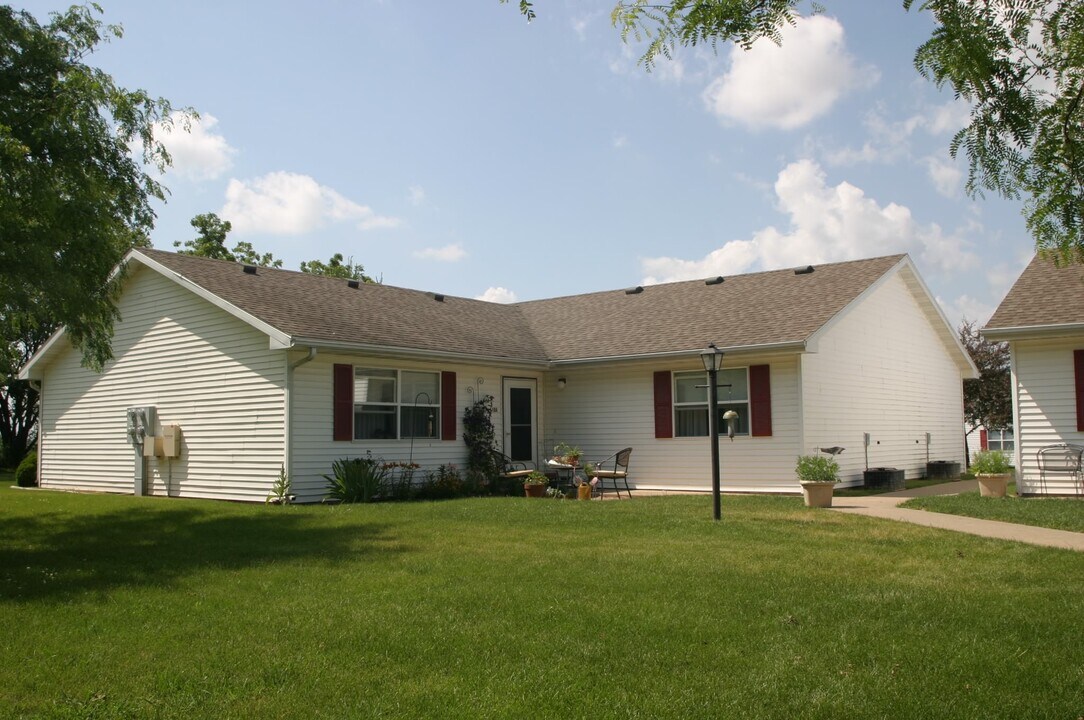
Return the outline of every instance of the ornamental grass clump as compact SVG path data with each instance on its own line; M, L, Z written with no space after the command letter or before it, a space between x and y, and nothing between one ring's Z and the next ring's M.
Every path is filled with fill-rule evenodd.
M323 475L328 482L327 491L330 498L346 503L373 502L380 494L389 471L380 462L369 455L364 458L342 458L333 462L332 468L333 476Z

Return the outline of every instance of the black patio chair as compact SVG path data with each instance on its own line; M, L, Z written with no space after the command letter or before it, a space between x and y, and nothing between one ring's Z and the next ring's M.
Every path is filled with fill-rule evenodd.
M631 455L633 448L629 447L618 452L597 464L592 476L598 479L597 487L599 491L600 499L604 497L605 491L609 489L615 491L619 499L622 486L631 499L631 490L627 482L628 468ZM609 482L610 487L606 487Z

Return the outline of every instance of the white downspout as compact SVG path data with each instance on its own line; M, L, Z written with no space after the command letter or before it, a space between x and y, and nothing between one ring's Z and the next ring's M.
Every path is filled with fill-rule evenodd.
M292 389L294 372L297 368L314 360L318 352L315 346L309 346L307 356L287 365L284 403L285 407L284 430L284 466L288 475L292 479L294 474L292 463L292 401L293 393Z

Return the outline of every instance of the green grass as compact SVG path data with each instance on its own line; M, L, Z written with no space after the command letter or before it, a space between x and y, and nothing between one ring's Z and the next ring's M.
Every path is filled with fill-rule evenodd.
M796 497L725 497L723 523L711 523L709 497L660 497L601 503L497 498L409 504L285 507L0 489L0 716L23 718L329 718L360 717L579 718L1075 718L1084 713L1083 560L1080 554L805 508Z
M1084 532L1084 499L1078 498L1020 497L1015 494L1015 483L1009 483L1007 496L1003 498L983 498L977 491L951 496L940 496L910 499L900 506L937 512L1078 532Z

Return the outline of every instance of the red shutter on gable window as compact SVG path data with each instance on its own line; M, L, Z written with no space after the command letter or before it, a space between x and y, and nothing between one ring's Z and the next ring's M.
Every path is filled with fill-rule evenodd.
M980 450L985 451L989 450L988 439L988 431L985 429L980 429Z
M456 437L457 408L456 397L456 372L443 371L441 375L441 441L454 441Z
M348 364L334 364L333 369L333 441L349 441L353 439L354 400L353 396L354 384L354 377L353 366Z
M655 438L673 438L672 388L671 371L656 371L654 375L654 404L655 426Z
M1076 405L1077 431L1084 431L1084 350L1074 350L1074 357L1075 393Z
M750 395L751 433L754 437L772 436L771 388L770 383L770 365L757 365L749 368Z

